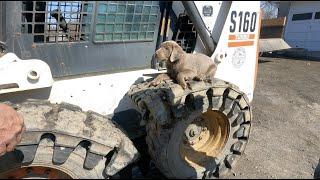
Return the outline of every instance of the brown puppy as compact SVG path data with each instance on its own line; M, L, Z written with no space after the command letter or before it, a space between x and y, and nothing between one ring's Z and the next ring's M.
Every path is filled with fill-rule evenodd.
M192 54L184 52L182 48L174 41L167 41L162 43L159 49L155 53L155 58L160 61L165 60L166 62L167 73L158 75L153 81L151 81L150 85L154 86L159 84L163 81L169 79L173 79L177 81L179 85L181 85L183 89L186 89L187 85L185 81L192 79L200 81L208 78L212 81L214 77L216 70L216 66L211 58L203 54L198 53Z

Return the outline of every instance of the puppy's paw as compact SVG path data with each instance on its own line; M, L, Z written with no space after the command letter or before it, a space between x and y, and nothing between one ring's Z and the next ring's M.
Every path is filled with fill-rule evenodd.
M149 83L149 87L152 86L156 86L160 84L161 82L161 80L157 79L155 79Z
M206 82L213 84L213 80L211 79L207 79Z
M187 87L187 85L184 81L184 83L179 83L179 84L183 89L184 91Z
M187 87L191 90L192 90L192 87L190 83L187 83Z
M203 81L203 77L196 76L195 78L194 76L194 80L199 81Z
M205 79L205 75L198 75L193 78L193 79L197 81L203 81Z
M155 82L153 81L151 81L148 86L149 87L156 86Z

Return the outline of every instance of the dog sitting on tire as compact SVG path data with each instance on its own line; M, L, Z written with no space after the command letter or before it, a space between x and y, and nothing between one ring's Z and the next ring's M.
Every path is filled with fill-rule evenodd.
M161 44L159 49L155 53L155 58L159 61L166 61L167 73L158 75L150 84L151 86L155 86L159 84L165 80L172 79L176 80L183 89L186 89L187 85L186 80L191 80L191 79L199 81L206 80L212 81L214 77L217 68L211 58L203 54L198 53L194 54L184 52L182 48L174 41L166 41Z

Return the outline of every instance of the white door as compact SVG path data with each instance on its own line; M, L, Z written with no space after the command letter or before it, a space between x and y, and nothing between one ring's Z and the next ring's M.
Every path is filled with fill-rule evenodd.
M317 8L316 6L313 16L313 18L310 23L310 31L308 33L308 37L307 44L308 50L313 51L320 51L320 2Z
M288 16L288 21L286 27L284 36L286 41L292 47L309 49L307 50L311 51L319 51L320 49L320 1L297 1L291 3L290 10Z

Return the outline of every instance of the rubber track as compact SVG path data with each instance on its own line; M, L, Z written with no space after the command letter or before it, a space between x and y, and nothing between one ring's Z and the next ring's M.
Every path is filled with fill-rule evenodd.
M219 162L217 169L208 171L202 174L202 177L192 177L195 178L206 178L221 177L231 169L242 154L248 141L251 127L251 122L252 114L248 99L245 94L240 91L236 86L216 78L213 83L190 81L188 89L184 90L177 84L169 80L155 87L148 87L149 82L133 85L129 91L128 95L142 113L142 124L146 124L146 128L147 134L146 141L148 145L150 155L161 172L170 178L189 178L187 177L176 177L173 169L169 169L166 150L175 122L180 121L190 114L191 105L194 111L198 110L205 112L209 108L223 112L227 116L232 127L232 138L228 141L230 149L224 152L224 159Z
M101 160L107 160L103 157L111 156L105 164L106 164L104 172L108 177L115 174L138 158L139 154L131 141L120 127L112 121L103 116L91 111L85 112L78 107L67 103L57 104L52 104L47 101L37 100L28 100L20 104L12 104L8 102L3 102L12 106L24 117L26 128L26 132L23 136L21 142L16 149L23 151L25 156L22 162L24 164L30 163L34 158L36 149L43 138L48 138L54 141L54 151L52 161L57 165L62 164L67 160L69 155L79 146L85 147L87 152L83 167L90 170L94 168Z

